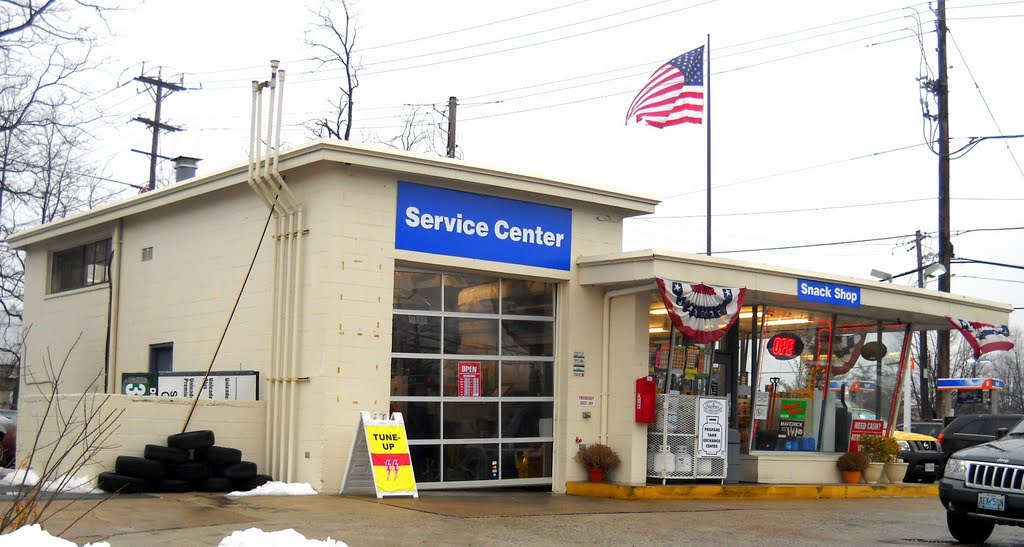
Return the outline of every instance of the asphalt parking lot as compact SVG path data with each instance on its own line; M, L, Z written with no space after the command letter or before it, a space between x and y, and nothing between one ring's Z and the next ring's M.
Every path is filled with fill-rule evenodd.
M60 501L53 507L60 510L44 526L54 536L89 508L96 506L61 536L82 545L91 541L108 540L112 546L214 546L234 531L256 527L267 532L292 528L312 539L334 538L352 545L649 545L674 543L752 545L890 545L953 544L944 524L944 512L935 498L818 499L615 500L516 490L423 492L419 499L328 495L255 497L230 499L218 494L172 494L99 497L73 502ZM1018 545L1024 542L1024 529L998 527L989 543L995 545Z

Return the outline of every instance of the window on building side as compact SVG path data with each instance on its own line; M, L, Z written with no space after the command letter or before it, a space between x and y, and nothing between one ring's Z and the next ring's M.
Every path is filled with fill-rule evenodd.
M111 249L111 238L98 241L53 253L52 259L50 293L57 293L104 283L109 282L109 269L108 265Z

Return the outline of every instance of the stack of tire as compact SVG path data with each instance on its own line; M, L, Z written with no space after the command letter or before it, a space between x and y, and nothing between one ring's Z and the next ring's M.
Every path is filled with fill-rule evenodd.
M209 430L200 430L171 435L167 437L167 446L151 444L145 446L143 457L129 456L117 456L114 472L99 473L98 487L106 492L119 493L161 492L168 493L197 491L204 492L250 491L270 481L271 476L258 474L256 463L242 460L242 453L238 449L216 446L214 432Z

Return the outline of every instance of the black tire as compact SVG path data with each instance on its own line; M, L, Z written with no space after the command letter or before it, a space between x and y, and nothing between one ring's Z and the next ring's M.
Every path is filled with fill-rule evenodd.
M195 481L202 481L206 479L210 476L209 466L204 462L189 462L176 466L174 473L174 478L181 480L194 482Z
M201 483L199 490L205 492L230 492L234 489L232 481L223 477L210 477Z
M207 449L206 457L206 461L212 465L229 465L236 464L242 461L242 453L239 449L225 447L213 446Z
M136 493L145 493L148 489L148 483L143 479L136 477L107 472L103 472L98 475L97 484L100 489L112 493L121 493L125 494Z
M165 479L156 484L156 492L169 493L180 493L192 491L192 484L188 481L177 479Z
M985 542L991 534L995 525L994 521L983 519L977 519L964 514L958 513L951 511L947 511L946 517L947 521L947 526L950 533L958 542L970 544L980 544Z
M206 462L207 458L208 450L213 447L205 447L199 448L191 449L187 451L189 455L189 461L200 462Z
M117 456L115 463L115 474L124 475L138 478L153 482L161 480L164 476L164 465L160 461L132 456Z
M168 464L178 464L187 462L189 459L189 455L187 451L177 448L151 444L146 444L144 451L144 457L147 459L156 460Z
M210 430L199 430L170 435L167 439L167 444L169 447L178 448L186 450L205 448L214 446L215 442L214 432Z
M227 478L234 480L241 480L253 478L257 475L257 467L255 463L246 461L243 461L238 463L225 467L223 475Z
M233 481L236 490L241 491L249 491L263 485L272 480L272 476L259 474L254 477L248 479L244 479Z

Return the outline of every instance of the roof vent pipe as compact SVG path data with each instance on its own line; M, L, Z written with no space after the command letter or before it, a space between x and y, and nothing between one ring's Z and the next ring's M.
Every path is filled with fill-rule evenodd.
M175 181L180 182L195 177L198 163L202 159L193 157L179 156L172 159L175 172Z

